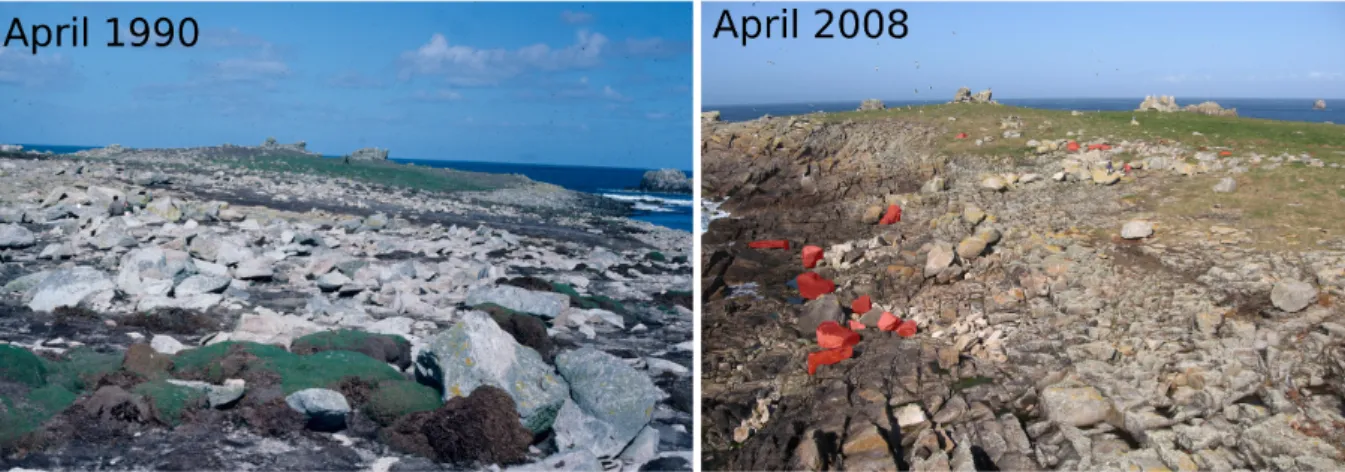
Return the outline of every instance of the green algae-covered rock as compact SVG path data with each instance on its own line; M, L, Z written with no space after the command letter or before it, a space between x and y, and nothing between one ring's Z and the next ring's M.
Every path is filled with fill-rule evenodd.
M445 401L452 397L467 396L480 385L490 385L503 389L513 398L524 425L536 433L550 428L558 411L569 395L567 385L542 358L536 351L520 344L485 313L473 310L451 328L430 339L417 358L416 365L417 376L427 383L440 389Z

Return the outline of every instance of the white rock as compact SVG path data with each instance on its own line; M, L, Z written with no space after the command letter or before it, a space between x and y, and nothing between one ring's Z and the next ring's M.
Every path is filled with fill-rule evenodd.
M165 335L154 335L149 345L157 352L170 355L173 355L186 348L184 345L172 337Z
M1153 234L1154 230L1151 223L1143 220L1132 220L1123 225L1121 232L1122 239L1141 239L1149 237Z

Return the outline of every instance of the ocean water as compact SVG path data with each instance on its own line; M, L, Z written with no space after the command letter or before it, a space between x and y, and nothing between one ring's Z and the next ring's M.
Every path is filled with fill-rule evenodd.
M634 213L631 218L671 228L689 232L693 230L693 204L692 195L635 192L627 190L639 185L646 169L503 163L390 158L394 161L424 166L478 172L512 174L522 174L533 180L553 184L572 190L595 194L610 198L634 203ZM688 176L693 174L684 170Z
M646 169L503 163L392 158L393 161L430 167L449 168L466 171L511 174L521 174L533 180L553 184L572 190L595 194L610 198L634 203L634 213L631 218L671 228L689 232L694 228L692 195L633 192L626 189L638 186ZM59 154L71 153L97 147L60 145L23 144L25 150L48 151Z
M1236 108L1239 116L1274 120L1345 124L1345 99L1326 99L1327 110L1312 110L1314 100L1294 99L1249 99L1185 98L1177 97L1179 107L1213 100L1225 108ZM858 108L860 100L850 102L830 102L752 105L708 106L702 107L706 111L717 110L721 112L721 119L727 121L747 121L766 116L785 116L805 114L819 111L826 112L852 111ZM1001 104L1032 108L1056 110L1100 111L1134 111L1143 100L1139 98L1117 98L1040 99L997 99ZM947 100L884 100L885 105L891 108L910 105L929 105L947 103Z

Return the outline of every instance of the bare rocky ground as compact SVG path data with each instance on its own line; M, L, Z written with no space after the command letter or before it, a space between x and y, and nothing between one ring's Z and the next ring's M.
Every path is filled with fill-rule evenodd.
M243 168L220 160L260 152L257 148L228 147L182 150L131 150L112 147L63 157L11 152L0 155L0 413L0 469L89 470L445 470L509 468L575 470L683 470L691 468L691 235L624 218L624 206L517 177L481 176L503 184L499 190L446 193L415 191L361 180Z
M724 211L703 236L703 466L711 470L1338 470L1345 465L1345 240L1330 219L1252 229L1251 215L1217 202L1194 211L1173 211L1176 190L1199 182L1201 194L1238 196L1241 186L1285 168L1345 184L1339 165L1305 155L1234 152L1226 156L1175 141L1084 138L1071 131L1039 132L1022 157L1005 160L943 149L954 142L955 125L885 118L842 120L813 115L737 123L703 122L703 196ZM807 374L806 354L819 350L812 327L822 320L865 323L854 357ZM806 244L822 246L826 255L815 271L836 283L836 294L805 302L787 283L803 272L798 249ZM883 310L918 323L919 333L909 339L873 329ZM1306 201L1283 193L1285 207L1345 204L1330 193ZM869 294L876 308L863 317L849 312L850 301ZM792 250L747 248L750 240L788 239ZM902 206L902 220L892 225L875 224L890 203ZM1006 137L1037 124L1005 124ZM1079 140L1080 152L1066 150L1069 138ZM1112 146L1088 151L1089 143Z

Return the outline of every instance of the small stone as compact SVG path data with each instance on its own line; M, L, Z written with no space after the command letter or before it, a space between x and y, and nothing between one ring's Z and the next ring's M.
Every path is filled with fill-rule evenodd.
M150 343L151 348L155 351L164 354L173 355L186 348L183 344L170 336L164 335L154 335Z
M956 251L959 257L965 260L971 259L977 257L984 252L988 244L985 240L978 236L972 236L962 240L958 245Z
M947 181L942 177L937 176L933 177L923 185L921 191L924 193L937 193L947 189Z
M1111 405L1097 389L1088 386L1078 387L1069 387L1053 386L1043 390L1041 394L1041 404L1048 418L1055 421L1077 427L1085 427L1104 421L1107 417L1111 410Z
M174 297L185 297L203 294L220 293L227 289L232 281L231 277L201 274L197 274L186 278L175 287L174 292Z
M353 281L342 273L338 271L333 271L320 276L317 280L317 284L320 289L328 292L338 290L343 286L352 283Z
M1271 300L1276 308L1290 313L1301 311L1317 301L1318 293L1316 288L1305 282L1294 280L1282 280L1274 286L1271 292Z
M976 205L970 205L970 204L963 208L962 217L967 223L974 226L983 221L986 217L986 213Z
M1101 185L1112 185L1120 180L1120 175L1111 173L1104 169L1092 169L1092 179L1094 183Z
M1154 231L1152 224L1146 221L1140 220L1132 220L1123 225L1121 232L1122 238L1132 240L1150 237Z
M933 277L951 265L955 258L956 254L952 245L946 242L939 241L934 243L933 246L927 255L924 271L925 277Z
M241 262L235 270L235 275L238 279L247 280L272 278L274 275L271 262L263 258L254 258Z
M812 336L820 324L827 321L834 321L839 323L844 321L844 314L837 298L834 294L826 294L814 300L809 301L804 305L803 310L797 321L797 329L806 336Z
M332 390L319 388L310 388L295 392L286 397L286 402L292 409L306 415L309 421L308 425L310 429L321 431L337 431L345 428L346 416L351 412L351 408L345 397L338 392Z
M981 187L984 188L996 191L1002 191L1006 189L1008 185L1001 176L990 176L981 181Z
M928 420L919 404L912 403L904 406L895 411L894 415L900 427L904 428L924 423Z
M1230 177L1226 177L1218 181L1220 182L1213 187L1213 191L1219 193L1230 193L1235 191L1236 187L1236 181Z
M861 218L861 222L865 224L875 224L881 219L884 208L877 205L872 205L866 208Z

